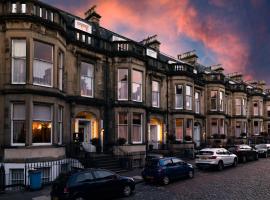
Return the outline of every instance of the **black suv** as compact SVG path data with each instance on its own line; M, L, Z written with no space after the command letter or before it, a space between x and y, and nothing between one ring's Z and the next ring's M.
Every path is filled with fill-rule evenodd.
M258 160L258 151L254 149L248 145L234 145L236 146L232 146L228 148L229 151L236 155L237 155L239 161L244 163L248 161Z
M111 198L115 196L130 196L135 188L135 181L131 178L118 175L110 171L101 169L83 169L85 170L65 174L61 174L54 182L52 186L51 197L52 200L73 199L71 200L82 199L101 199L101 197Z

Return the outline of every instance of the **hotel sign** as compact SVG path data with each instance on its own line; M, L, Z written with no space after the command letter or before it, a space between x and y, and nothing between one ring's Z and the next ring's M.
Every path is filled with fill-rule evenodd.
M91 34L92 32L92 26L82 21L76 19L75 22L74 28L75 26L75 28L88 33Z

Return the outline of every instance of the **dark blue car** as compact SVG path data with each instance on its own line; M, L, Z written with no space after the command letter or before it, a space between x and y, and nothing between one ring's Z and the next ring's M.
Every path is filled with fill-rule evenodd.
M151 159L146 161L146 164L144 169L142 172L142 176L143 178L146 182L153 181L161 183L165 185L169 184L170 181L176 179L183 177L187 177L192 178L194 177L194 169L192 165L188 163L187 163L180 159L175 157L167 157L163 158L157 158Z

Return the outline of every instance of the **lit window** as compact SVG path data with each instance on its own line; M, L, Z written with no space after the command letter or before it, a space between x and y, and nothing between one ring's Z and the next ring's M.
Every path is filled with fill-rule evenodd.
M12 5L12 11L11 12L13 13L17 13L17 5L18 4L14 3Z
M132 100L135 101L141 102L142 100L142 72L135 70L133 70L132 73Z
M33 109L33 113L32 132L32 140L33 144L51 144L52 130L52 115L51 106L38 105L34 105Z
M186 88L186 110L192 110L192 87L187 85Z
M33 82L35 85L46 86L52 87L53 81L52 82L53 76L53 46L48 44L36 41L34 43L34 53L33 72Z
M26 82L26 40L12 40L12 84L25 84Z
M93 88L94 71L94 66L92 64L83 62L81 64L81 82L80 80L81 88L81 95L84 96L89 97L93 97L93 92L94 86Z
M26 132L26 121L25 112L26 114L25 108L25 104L14 104L12 105L11 122L11 131L12 145L23 145L25 144Z
M58 144L62 144L63 140L62 142L63 138L63 107L61 106L59 106L58 111L58 131L57 135L58 139Z
M210 95L211 99L210 98L211 101L211 110L212 110L216 111L217 109L217 91L211 91L211 97Z
M183 109L183 86L181 85L176 85L175 88L175 108L178 109Z
M59 52L58 65L59 65L58 68L58 84L59 90L63 90L63 76L64 60L64 56L63 52Z
M21 4L21 11L22 13L26 13L26 4Z
M200 112L200 93L199 92L195 92L195 113L199 114Z
M128 69L118 69L118 100L128 100Z
M43 9L41 7L39 10L39 16L42 17L43 15Z
M54 19L54 13L52 11L50 14L50 19L53 23Z
M133 113L133 117L132 120L133 118L132 129L132 135L131 137L132 143L142 143L142 114L137 113Z
M183 141L183 119L176 119L175 122L175 137L177 141Z
M159 107L160 105L159 106L160 102L160 91L159 82L155 81L152 81L152 106L155 107Z
M128 117L127 113L119 113L118 116L118 138L125 138L128 142L128 119L127 115Z

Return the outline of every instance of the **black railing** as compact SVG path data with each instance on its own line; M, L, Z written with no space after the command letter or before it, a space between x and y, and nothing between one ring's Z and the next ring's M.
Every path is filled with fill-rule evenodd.
M42 185L45 185L50 184L62 173L66 173L71 171L75 169L83 169L84 167L79 161L75 159L67 158L68 159L64 159L56 161L51 161L31 163L21 163L20 167L16 166L16 168L8 167L1 166L0 171L0 189L1 191L8 190L24 190L29 188L30 186L30 178L29 178L31 170L39 170L41 173L41 177Z

